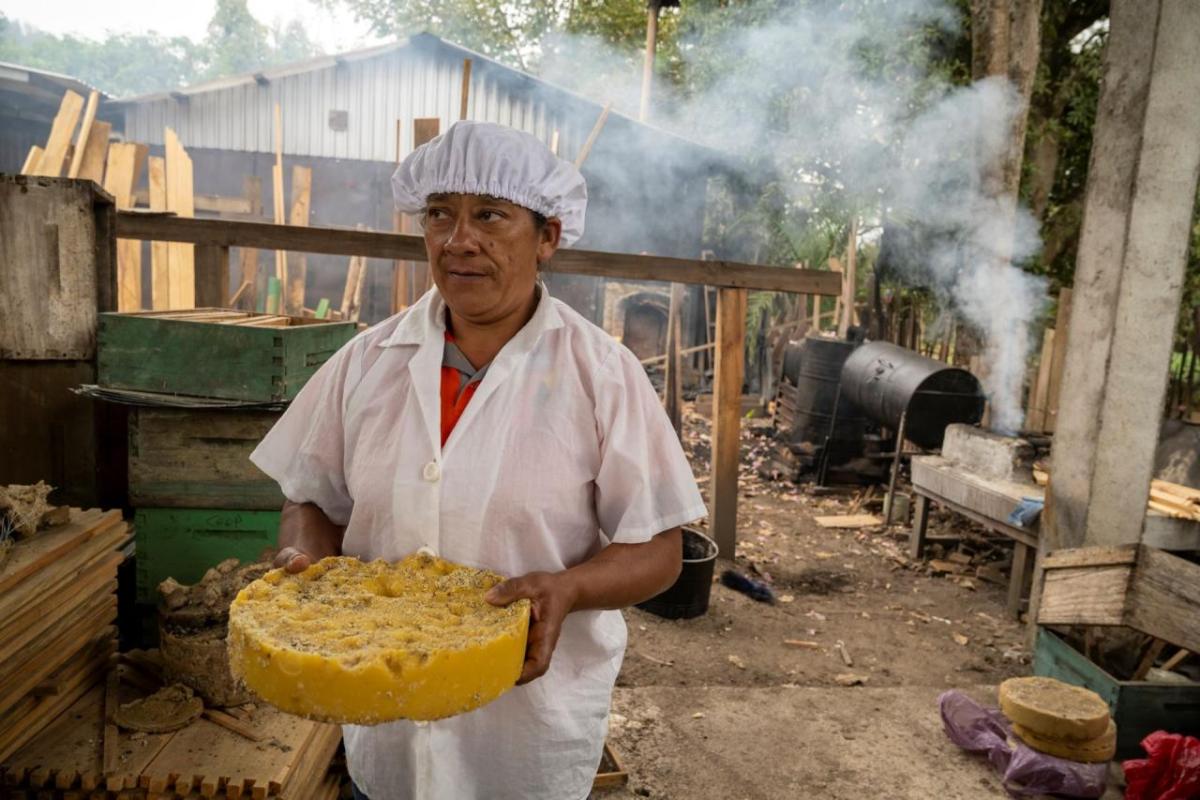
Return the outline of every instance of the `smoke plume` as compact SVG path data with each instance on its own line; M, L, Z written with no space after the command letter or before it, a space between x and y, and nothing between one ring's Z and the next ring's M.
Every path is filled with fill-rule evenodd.
M831 201L858 210L865 230L896 222L921 228L920 248L899 280L929 289L981 335L993 427L1014 432L1022 423L1021 390L1033 325L1045 304L1045 282L1017 267L1040 249L1036 222L1028 212L991 195L984 177L1004 151L1018 97L1007 82L995 78L956 88L932 74L924 49L931 32L951 32L958 19L948 2L937 0L816 0L804 3L763 5L756 15L752 6L741 18L755 20L702 42L682 42L681 52L688 69L715 70L707 89L682 98L656 85L651 123L758 164L767 161L787 203L800 210ZM627 54L615 53L600 40L566 36L548 45L541 69L543 77L636 117L641 78ZM620 176L604 176L611 185L622 186Z

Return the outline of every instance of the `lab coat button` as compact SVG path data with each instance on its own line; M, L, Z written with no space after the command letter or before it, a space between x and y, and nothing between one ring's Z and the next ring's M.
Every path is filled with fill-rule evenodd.
M439 480L440 476L440 468L437 462L431 461L426 464L423 469L423 475L424 479L430 482L435 482Z

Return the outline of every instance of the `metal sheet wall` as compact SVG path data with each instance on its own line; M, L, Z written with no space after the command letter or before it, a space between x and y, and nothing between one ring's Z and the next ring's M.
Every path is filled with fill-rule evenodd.
M280 103L283 129L283 152L288 155L393 162L413 148L413 118L439 117L443 132L459 116L463 63L453 54L406 49L276 79L265 85L250 83L183 97L149 100L125 108L125 135L130 140L162 145L164 126L173 128L187 147L273 153L273 104ZM560 130L559 153L565 157L579 151L592 122L553 106L552 98L502 80L494 69L479 69L473 70L467 118L497 122L526 130L549 144L555 127ZM331 111L347 111L347 130L335 132L329 123Z

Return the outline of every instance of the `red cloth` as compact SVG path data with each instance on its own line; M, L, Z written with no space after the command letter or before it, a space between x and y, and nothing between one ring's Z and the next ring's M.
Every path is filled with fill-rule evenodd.
M456 368L442 364L441 370L440 395L440 423L441 443L443 447L473 396L480 383L476 381L469 384L459 393L461 382L460 373ZM445 335L445 342L454 342L453 337L448 330Z
M1123 765L1127 786L1125 800L1189 800L1200 796L1200 741L1193 737L1159 731L1148 735L1141 743L1147 754L1147 758L1124 761Z

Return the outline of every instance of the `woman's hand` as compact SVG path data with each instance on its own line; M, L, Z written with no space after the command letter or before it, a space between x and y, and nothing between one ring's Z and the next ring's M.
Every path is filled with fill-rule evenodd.
M552 573L535 572L499 583L487 592L485 599L493 605L506 606L520 599L529 599L531 603L531 617L525 661L518 685L530 682L546 673L559 638L564 619L575 607L578 591L569 572Z
M333 523L319 507L311 503L298 504L286 500L282 510L278 542L280 548L274 559L274 566L283 568L290 573L301 572L324 557L340 555L344 528Z

